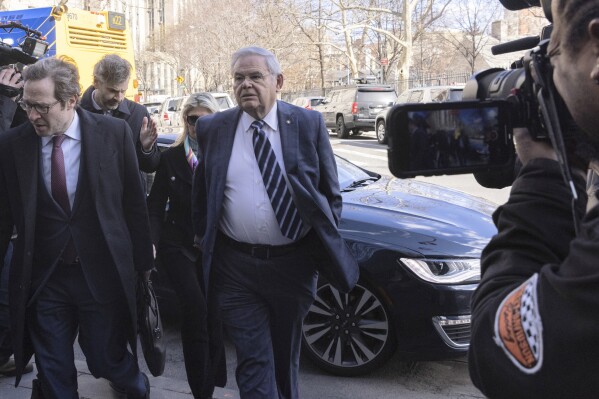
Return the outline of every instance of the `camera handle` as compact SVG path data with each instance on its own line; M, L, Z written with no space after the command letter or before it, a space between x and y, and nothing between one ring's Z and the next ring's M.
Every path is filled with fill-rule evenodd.
M565 184L570 188L572 195L571 205L575 232L577 235L579 231L579 222L576 216L576 201L578 197L572 177L567 158L566 147L563 138L562 131L555 99L556 88L555 88L552 76L552 71L540 71L538 63L534 62L532 64L536 72L532 74L535 82L540 88L537 93L537 98L549 138L556 153Z

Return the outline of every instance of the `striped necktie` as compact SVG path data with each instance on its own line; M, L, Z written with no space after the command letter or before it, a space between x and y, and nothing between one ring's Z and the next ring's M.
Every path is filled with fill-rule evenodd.
M253 145L256 158L272 206L283 235L293 240L297 240L302 230L303 224L302 220L294 203L288 187L271 145L263 130L264 121L261 120L253 122L251 126L254 130L253 137Z

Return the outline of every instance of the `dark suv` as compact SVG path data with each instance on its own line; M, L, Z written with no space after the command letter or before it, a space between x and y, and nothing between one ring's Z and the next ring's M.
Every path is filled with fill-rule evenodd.
M336 87L331 90L322 104L314 109L322 113L326 126L331 129L337 132L338 137L343 138L349 137L350 129L354 135L362 131L370 131L375 130L375 120L378 113L393 104L396 98L395 88L391 85L369 84L359 84L351 86Z

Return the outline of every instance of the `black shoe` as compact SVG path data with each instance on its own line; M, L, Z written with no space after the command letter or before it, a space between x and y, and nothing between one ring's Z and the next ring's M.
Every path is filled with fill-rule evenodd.
M16 367L15 362L13 358L10 358L8 361L1 365L0 366L0 375L5 376L15 376L16 374ZM33 365L29 362L25 367L23 371L23 375L29 373L33 371Z
M135 397L131 395L127 395L127 399L150 399L150 385L149 380L146 374L142 372L143 373L141 373L144 380L145 388L146 386L146 391L145 395L141 398Z

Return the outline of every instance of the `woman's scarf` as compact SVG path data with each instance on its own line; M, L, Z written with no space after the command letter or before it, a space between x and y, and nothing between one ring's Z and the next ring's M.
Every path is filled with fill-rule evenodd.
M186 156L187 161L192 171L193 172L197 166L198 162L197 156L196 155L194 151L193 152L192 144L190 144L190 139L188 135L185 139L184 144L184 148Z

